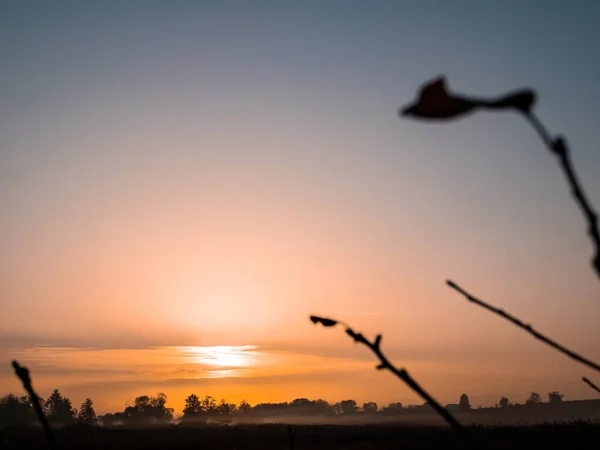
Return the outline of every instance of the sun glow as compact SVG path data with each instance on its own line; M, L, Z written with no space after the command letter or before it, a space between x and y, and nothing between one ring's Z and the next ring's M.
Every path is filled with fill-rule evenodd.
M228 376L241 373L241 369L249 368L257 364L258 357L258 353L255 346L247 345L245 346L221 346L201 347L197 346L191 347L181 347L180 349L191 363L199 364L208 366L213 376Z

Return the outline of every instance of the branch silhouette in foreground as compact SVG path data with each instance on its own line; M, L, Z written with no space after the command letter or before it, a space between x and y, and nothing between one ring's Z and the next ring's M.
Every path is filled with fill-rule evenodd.
M539 135L550 152L557 156L560 166L571 189L572 195L580 208L588 225L588 233L595 249L595 255L592 259L592 265L596 273L600 278L600 233L598 229L598 216L592 207L578 179L570 159L569 150L564 137L559 135L553 139L547 130L532 111L536 98L535 90L529 89L523 89L491 99L478 98L450 93L446 88L444 75L424 84L421 89L417 100L411 104L399 110L399 116L404 117L412 117L429 121L451 120L474 112L479 109L498 110L511 110L522 113Z
M581 363L598 371L600 371L600 365L593 362L568 349L533 329L531 325L522 323L522 321L500 309L494 307L473 296L451 280L447 280L448 286L452 288L464 296L470 301L504 318L520 328L525 330L536 338L542 341L571 358Z
M378 334L372 343L360 333L355 332L351 327L343 322L337 320L315 316L310 316L310 320L315 324L320 324L326 327L333 327L339 324L345 328L345 332L357 343L361 343L368 347L378 358L380 363L376 368L379 370L387 369L403 381L443 418L466 442L470 448L478 448L475 443L472 437L465 427L460 424L457 420L414 380L404 368L400 369L396 368L387 358L383 353L380 346L382 338L382 334Z
M29 371L25 366L20 366L17 361L13 361L12 365L17 376L21 381L25 390L26 390L30 397L32 404L45 433L50 447L56 449L58 448L57 443L47 420L42 410L39 397L36 393L33 388Z
M600 388L593 383L587 378L586 377L582 377L582 381L589 385L590 387L600 393Z

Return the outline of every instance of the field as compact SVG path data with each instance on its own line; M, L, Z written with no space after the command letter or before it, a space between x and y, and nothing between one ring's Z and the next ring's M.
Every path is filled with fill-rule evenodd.
M61 449L179 449L220 449L227 450L262 449L285 450L291 448L286 426L281 424L245 425L189 428L181 426L144 429L105 429L93 427L69 427L56 431ZM440 427L385 425L303 425L296 427L295 450L314 449L337 449L358 450L391 448L412 449L429 449L434 448L455 449L466 448L452 431ZM489 449L587 449L600 447L600 425L581 422L568 424L551 424L522 427L470 427L471 433ZM12 449L47 448L40 430L5 429L0 431L0 449Z

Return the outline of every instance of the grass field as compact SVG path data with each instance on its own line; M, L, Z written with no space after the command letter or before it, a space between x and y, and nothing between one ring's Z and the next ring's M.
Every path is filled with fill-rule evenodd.
M219 449L227 450L262 449L290 449L286 425L270 424L266 425L245 425L189 428L181 426L143 429L106 429L94 427L69 427L56 431L61 449ZM296 426L295 450L312 449L340 449L357 450L394 448L411 449L429 449L433 448L456 449L465 448L463 444L451 430L439 427L387 425L357 425L347 426L325 425ZM489 449L591 449L600 447L600 425L581 422L569 424L551 424L521 427L470 427L471 433ZM5 429L0 431L0 449L12 449L45 448L44 438L40 430Z

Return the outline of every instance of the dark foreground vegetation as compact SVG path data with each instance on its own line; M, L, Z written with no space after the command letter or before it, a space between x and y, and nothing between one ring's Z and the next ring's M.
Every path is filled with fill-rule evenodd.
M290 443L286 426L281 424L258 425L242 424L230 426L212 426L190 427L182 425L159 428L131 428L111 429L82 425L70 426L55 431L61 449L168 449L217 449L221 450L268 449L290 449ZM465 446L454 431L446 427L420 426L394 425L303 425L295 427L295 441L294 450L313 449L346 449L350 450L399 448L408 449L461 449ZM577 422L568 424L543 424L534 426L492 427L469 427L470 432L489 449L587 449L600 447L600 425L587 422ZM42 430L25 430L18 427L0 430L0 449L13 449L45 448Z

